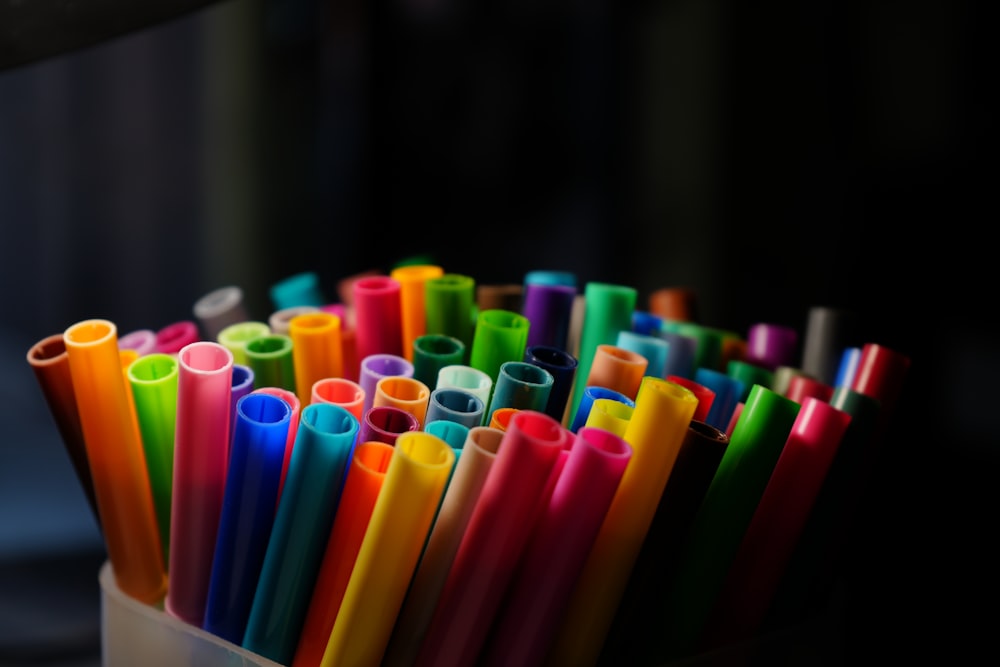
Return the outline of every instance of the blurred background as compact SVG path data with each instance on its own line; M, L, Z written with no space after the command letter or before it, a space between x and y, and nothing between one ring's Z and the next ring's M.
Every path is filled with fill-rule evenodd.
M987 621L972 606L994 586L998 456L991 387L1000 363L996 334L994 254L988 232L996 218L992 165L995 113L988 99L987 21L972 1L731 3L714 0L527 2L247 0L130 3L5 3L0 9L0 391L6 436L0 444L0 664L93 664L99 654L98 566L103 559L101 539L25 356L31 344L84 318L108 317L123 333L191 318L194 301L220 286L240 285L255 320L273 312L267 289L293 273L315 270L332 302L340 279L420 255L482 284L519 283L530 269L572 270L580 282L610 282L637 287L641 308L653 289L675 285L696 290L699 322L743 334L757 321L804 327L811 305L846 307L861 316L863 338L909 354L913 364L850 555L838 628L797 664L835 664L869 658L972 655L984 645Z

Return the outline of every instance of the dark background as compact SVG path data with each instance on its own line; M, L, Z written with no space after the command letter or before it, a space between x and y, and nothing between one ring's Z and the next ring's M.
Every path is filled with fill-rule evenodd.
M5 4L0 10L0 336L3 420L10 436L0 442L0 564L0 665L94 650L97 607L73 616L65 605L24 599L21 564L58 558L63 572L81 571L84 601L97 599L95 560L100 540L24 356L32 343L87 317L107 317L124 333L189 318L196 299L221 285L241 285L253 318L268 317L268 286L293 273L316 270L332 302L339 279L419 254L483 284L519 283L529 269L569 270L579 279L636 286L641 308L654 288L683 285L697 291L700 322L743 334L756 321L803 327L812 305L841 306L859 313L865 338L908 354L913 365L857 531L845 576L849 593L836 642L815 652L885 660L933 656L959 661L985 650L996 612L977 613L994 588L998 459L992 389L1000 361L996 333L994 114L988 20L977 2L852 2L593 1L534 2L231 0L224 2L154 2L130 11L110 2ZM25 632L25 610L47 620L52 637Z

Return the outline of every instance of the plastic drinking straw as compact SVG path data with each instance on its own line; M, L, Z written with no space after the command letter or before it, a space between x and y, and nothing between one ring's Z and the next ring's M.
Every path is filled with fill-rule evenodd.
M439 437L423 432L402 433L398 439L361 545L325 650L321 666L380 664L397 616L441 500L455 461L453 449Z
M149 329L139 329L130 332L119 338L118 345L120 350L131 349L136 351L139 356L143 356L152 353L156 351L156 333Z
M242 643L243 647L283 664L289 664L293 657L346 476L345 472L358 438L359 426L353 415L341 406L320 403L303 407L291 461L275 518Z
M389 354L404 357L402 342L403 338L401 316L401 284L393 278L379 275L360 278L352 283L357 353L360 359L376 354Z
M513 416L518 413L521 409L510 407L503 407L494 411L489 421L488 426L503 431L508 430L509 424Z
M828 402L832 396L834 388L830 385L824 383L813 377L804 374L791 377L784 394L788 398L797 402L802 403L806 397L812 397Z
M696 369L695 365L698 343L697 339L690 336L661 329L657 335L669 344L662 377L672 375L693 378Z
M224 493L230 435L230 419L233 367L232 353L224 346L214 341L199 341L185 346L178 355L178 386L174 452L173 486L171 496L171 546L169 554L169 579L165 607L168 614L201 628Z
M241 642L260 573L278 502L280 481L291 416L291 407L286 401L273 395L251 393L238 400L223 502L212 565L203 624L204 629L237 645Z
M584 426L603 429L623 437L635 407L614 399L600 398L593 401Z
M301 410L301 405L296 394L289 390L276 387L265 386L254 389L252 393L263 393L273 395L286 401L291 409L287 440L284 452L284 458L282 466L281 479L279 486L279 499L285 482L297 434Z
M835 387L844 386L850 388L853 386L854 378L856 374L862 351L860 347L848 347L843 350L841 356L834 384Z
M478 662L490 666L509 665L514 666L541 665L546 656L551 640L562 618L573 587L596 538L632 454L632 448L622 437L599 428L583 427L576 435L549 499L533 527L532 532L508 589L503 607L495 621L490 641Z
M662 287L651 292L648 299L648 307L650 312L664 319L685 322L693 322L698 321L698 305L697 294L693 289L682 287Z
M714 392L714 396L707 414L702 420L709 425L724 432L727 426L740 397L744 392L743 383L738 379L731 377L720 371L702 368L695 371L693 381Z
M572 391L578 363L577 359L564 349L543 345L530 345L525 349L524 361L544 369L552 375L553 381L545 407L542 411L563 424L569 397Z
M359 442L347 471L343 491L326 545L292 663L292 667L317 667L321 662L336 618L377 498L381 490L389 463L395 450L392 445L377 441Z
M63 333L56 333L43 338L30 347L26 356L61 438L64 448L68 455L78 481L89 504L95 521L100 529L100 517L88 455L70 371L69 359Z
M772 382L769 388L773 391L787 397L788 387L792 379L796 377L803 376L804 372L797 368L785 365L779 365L772 371Z
M530 283L524 287L523 307L519 310L530 322L526 346L542 345L566 351L573 304L577 291L575 285L565 285Z
M291 275L273 284L268 292L275 309L281 309L299 306L313 306L318 307L327 302L320 286L319 276L314 272L304 272Z
M720 354L719 370L725 369L730 361L735 360L746 361L747 341L734 332L722 331L721 349Z
M547 405L554 378L548 371L539 366L518 360L505 362L500 366L488 412L487 419L491 420L494 413L501 408L511 408L544 412Z
M289 335L273 333L255 338L247 342L245 352L248 366L254 371L256 387L265 387L270 386L292 391L296 390L293 354L293 341Z
M407 360L415 363L414 342L426 333L425 283L430 279L444 275L443 267L432 264L413 264L394 267L389 274L392 279L396 280L400 287L399 299L400 303L401 337L401 346L402 354ZM418 377L426 384L426 380Z
M470 665L474 664L501 603L502 595L512 580L514 567L521 556L541 509L539 498L548 488L553 467L573 436L555 420L541 412L523 410L514 414L501 442L492 466L478 497L442 588L415 662L417 666Z
M711 609L717 599L725 577L802 406L760 385L754 385L726 450L690 529L684 551L680 558L665 601L664 645L666 653L672 658L686 655L696 648Z
M340 328L343 370L343 377L354 382L358 382L359 360L357 352L357 341L354 311L353 307L338 303L324 305L319 309L323 312L333 313L342 319Z
M141 435L136 414L135 405L128 376L128 368L134 361L138 359L138 353L132 349L123 349L119 348L119 359L121 366L122 376L126 389L126 395L129 413L132 420L136 440L141 444Z
M854 311L826 306L814 306L809 309L802 342L802 354L799 366L806 373L824 383L832 386L836 384L837 372L843 350L858 344L858 316Z
M550 656L554 664L592 664L598 656L633 567L655 513L659 499L667 482L697 405L697 399L689 389L663 379L646 376L642 382L624 438L633 448L632 456L574 588L566 613L553 641Z
M136 417L143 449L146 469L154 504L164 564L169 563L169 555L173 477L175 428L176 422L179 367L177 358L172 355L161 353L151 353L141 357L131 364L126 372L134 402Z
M117 585L126 595L148 604L158 603L163 597L167 583L152 497L142 447L130 408L117 342L116 326L108 320L90 319L71 325L63 334L68 362L105 542Z
M598 386L589 386L584 389L583 397L580 401L576 415L570 429L574 434L583 426L584 426L588 418L594 402L599 399L609 399L616 400L630 407L635 407L635 401L631 398L618 391L604 387Z
M666 361L669 349L669 343L658 335L641 333L623 330L618 333L618 337L614 345L619 348L634 352L645 358L647 362L647 367L645 374L661 378L666 377Z
M798 331L792 327L770 323L756 323L749 327L747 335L746 361L773 371L780 366L794 366L799 359L798 340Z
M178 354L182 348L187 345L201 340L197 325L194 321L184 320L167 325L156 332L156 351L169 354Z
M272 333L287 335L289 332L290 323L293 318L299 315L320 312L325 312L317 306L294 306L288 308L280 309L273 312L268 319L268 323ZM343 329L344 323L341 319L341 325Z
M716 472L729 441L728 435L717 428L699 421L692 421L688 428L667 483L661 495L651 524L636 560L602 649L600 663L605 664L607 659L624 664L666 664L666 659L660 653L659 637L663 630L663 607L667 594L667 587L676 567L677 559L695 515Z
M635 333L647 336L658 336L662 326L663 318L648 312L639 310L635 310L632 316L631 331Z
M237 286L225 286L206 293L193 304L193 315L199 324L203 340L216 340L220 332L227 327L233 324L250 320L244 302L243 290Z
M425 384L411 377L395 376L388 376L380 379L376 384L372 407L392 406L410 413L416 418L418 425L417 430L422 430L431 392Z
M234 363L232 373L230 405L231 403L230 422L229 431L231 440L233 434L238 411L237 408L238 401L243 397L252 392L255 384L255 378L252 369L245 365Z
M705 422L715 398L715 393L710 388L695 381L681 376L668 376L666 379L690 390L698 400L698 405L693 413L692 420Z
M453 273L446 273L441 276L429 279L425 282L425 331L430 334L443 334L459 339L465 347L466 351L470 351L474 326L475 282L472 277Z
M412 344L411 357L414 368L413 377L423 382L431 389L436 388L437 378L442 367L453 365L462 365L465 354L465 346L459 339L441 334L425 334L416 338Z
M738 402L746 403L750 392L754 385L760 385L766 388L770 389L773 383L773 372L769 370L746 361L733 360L728 363L726 370L726 374L742 382L744 386L744 393L740 398Z
M246 350L248 343L261 336L267 336L272 333L268 323L256 321L242 321L227 326L217 334L216 342L225 345L233 354L235 364L248 365Z
M342 406L354 415L360 422L363 418L365 391L358 383L342 377L331 377L320 379L313 383L311 403L323 402L336 404Z
M830 405L851 415L851 419L816 498L796 547L772 601L764 624L768 627L781 627L812 613L828 604L842 550L856 507L849 503L860 480L861 462L871 441L880 407L878 400L841 386L835 388L829 401Z
M567 351L575 357L579 359L581 336L585 317L586 303L585 295L578 293L574 298L570 321L569 331L567 337Z
M470 430L442 499L437 515L399 613L382 661L384 667L401 667L413 663L472 513L501 444L504 432L487 426L475 426Z
M602 344L597 346L592 359L586 386L599 386L619 392L634 401L640 385L648 367L648 360L640 354L611 344Z
M425 423L440 420L445 420L461 424L468 428L481 425L483 420L484 404L479 397L464 389L446 387L437 389L431 392L425 416Z
M523 281L525 289L530 285L538 284L553 285L560 285L573 287L577 287L578 281L575 273L569 271L546 269L540 269L527 272L524 276Z
M341 327L340 318L333 314L319 311L295 316L289 323L289 335L293 343L292 353L297 396L304 407L309 405L312 399L312 387L317 380L328 377L343 377L343 363L340 331Z
M369 410L360 424L359 441L379 441L387 444L394 445L399 435L406 432L420 430L420 425L415 415L400 408L392 406L377 406Z
M722 354L723 340L728 334L720 330L687 321L679 321L664 319L661 329L663 331L676 333L694 338L697 342L693 367L694 369L703 367L718 370L722 370Z
M444 419L427 421L423 429L424 431L440 438L450 445L458 458L467 438L470 427L460 423Z
M512 311L494 309L480 312L476 321L470 353L469 365L484 372L497 382L501 366L505 361L522 361L525 351L530 322L524 316Z
M579 349L574 355L579 362L567 417L567 423L573 423L585 389L589 384L590 371L598 345L614 344L620 330L630 330L632 314L635 309L637 294L637 290L633 287L596 282L588 282L584 290L583 319L580 332Z
M480 312L492 309L509 310L520 313L523 302L523 286L519 284L481 284L476 286L476 307Z
M480 398L484 406L489 404L494 380L485 372L466 365L451 365L440 368L435 388L456 388L466 390ZM484 408L484 422L485 420L485 407Z
M700 645L707 648L752 638L758 631L827 473L851 419L850 415L819 399L807 397L803 402L784 446L727 572L713 610L709 615Z
M373 354L361 360L358 383L365 390L363 409L364 415L373 407L377 384L383 377L413 377L413 364L401 356L390 354Z

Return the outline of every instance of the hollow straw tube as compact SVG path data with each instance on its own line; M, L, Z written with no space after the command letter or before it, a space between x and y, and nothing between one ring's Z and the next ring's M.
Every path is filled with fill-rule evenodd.
M116 326L108 320L91 319L72 324L63 334L71 378L95 492L105 544L118 586L126 595L150 605L161 600L166 589L166 579L154 507L141 444L131 411L117 344Z
M772 371L780 366L794 366L799 357L798 346L798 331L792 327L771 323L757 323L750 326L747 335L747 346L744 360Z
M577 578L591 549L632 455L632 448L622 437L599 428L583 427L576 435L548 500L537 521L507 591L504 606L495 621L490 641L480 658L479 663L490 666L525 666L542 664L555 631L558 627Z
M118 343L119 350L133 349L140 357L156 351L156 333L149 329L139 329L130 332L119 338Z
M435 389L439 373L442 367L453 365L461 365L464 359L465 351L465 346L459 339L441 334L425 334L416 338L412 344L411 357L414 369L413 377L423 382L431 389Z
M397 615L396 622L382 661L384 667L400 667L413 664L463 535L501 444L504 432L487 426L475 426L470 430L442 499L438 514L430 531L424 551L413 575L409 590Z
M787 396L788 387L793 378L803 376L804 372L800 369L785 365L779 365L773 370L772 383L769 388L782 395Z
M304 407L309 405L312 399L312 386L317 380L328 377L343 377L343 362L340 332L341 326L340 318L334 314L320 311L298 315L289 322L289 335L293 343L293 362L297 396Z
M657 336L662 326L663 318L651 313L639 310L635 310L632 315L631 332L648 336Z
M316 306L295 306L293 307L285 308L274 311L268 318L268 323L272 333L286 335L288 334L291 320L298 315L322 312L322 309ZM343 318L341 321L343 329Z
M324 653L373 510L382 487L387 469L395 450L392 445L375 441L359 442L355 449L335 515L292 662L290 667L314 667L320 664Z
M523 301L523 285L510 283L512 284L481 284L476 286L476 307L480 312L491 309L499 309L520 312Z
M499 376L502 364L509 361L521 361L524 355L530 323L526 317L512 311L494 309L480 312L476 320L471 349L469 365L484 372L492 378L495 386Z
M663 631L664 606L669 582L674 573L678 557L694 518L729 443L729 438L722 430L694 419L688 428L667 483L659 499L653 519L629 577L628 583L617 608L614 620L601 650L600 664L666 664L667 660L660 653L660 637Z
M853 386L854 379L856 374L862 351L860 347L849 347L842 350L834 385L836 387L844 386L850 388Z
M744 384L739 380L729 376L720 371L709 369L696 369L693 381L714 392L714 398L707 413L702 421L720 430L725 431L736 405L744 391Z
M806 373L824 383L831 386L835 384L842 350L858 344L858 316L853 310L824 306L814 306L809 309L802 342L802 354L799 366Z
M201 628L224 493L230 435L230 419L233 367L232 353L218 342L200 341L185 346L179 353L177 408L175 432L173 486L171 497L171 547L169 557L169 583L165 606L168 614Z
M695 363L698 341L691 336L661 329L656 335L669 343L662 376L673 375L692 378L696 370Z
M715 392L708 387L690 379L678 376L667 376L667 380L683 386L691 391L698 400L698 404L692 417L693 420L705 422L715 399Z
M379 441L387 444L394 445L399 435L406 432L420 430L420 424L415 415L396 406L376 406L369 410L360 424L359 441Z
M742 382L744 387L744 392L740 397L738 402L746 403L749 394L754 385L760 385L766 388L770 389L773 383L774 376L773 372L769 370L746 361L734 360L728 363L726 369L726 374Z
M523 361L543 368L551 374L553 381L546 404L542 411L563 424L568 400L572 390L578 363L577 359L564 349L543 345L530 345L526 348Z
M828 402L832 396L834 389L832 386L824 383L815 378L805 375L796 375L790 379L784 395L791 400L801 403L808 397L813 397Z
M632 314L635 309L637 294L637 290L633 287L597 282L588 282L584 289L584 308L579 341L579 350L575 355L579 363L575 379L574 391L571 396L567 419L569 423L573 422L585 389L589 383L590 371L598 345L615 343L619 331L630 330Z
M203 340L216 340L220 332L230 325L250 320L244 302L243 290L239 287L231 285L218 288L205 294L194 303L192 311L195 318L199 324Z
M645 358L647 362L647 367L644 374L662 378L666 376L666 360L669 349L669 343L664 339L656 335L623 330L619 332L615 343L616 347L634 352Z
M270 333L246 342L245 352L247 363L254 373L256 387L263 387L271 386L291 391L296 389L293 355L293 342L290 336L284 334Z
M603 429L623 437L635 408L618 400L605 398L594 400L588 414L584 426Z
M756 509L800 410L800 405L760 385L754 385L726 450L690 529L689 536L670 585L665 607L666 612L664 642L665 652L673 658L687 655L696 648L706 620L716 600L729 567Z
M137 423L139 428L146 469L156 515L164 564L169 563L169 555L174 457L175 427L176 423L179 365L176 356L160 353L151 353L140 357L129 366L126 372L134 403Z
M413 378L414 365L401 356L392 354L374 354L366 357L361 360L358 383L365 391L363 410L364 415L373 407L377 384L384 377L406 377Z
M167 325L156 332L156 351L169 354L178 354L182 348L187 345L201 340L197 324L189 320L184 320Z
M427 421L423 430L444 440L455 451L456 457L460 456L461 451L469 432L469 427L457 422L442 419L442 420Z
M817 398L807 397L802 403L789 435L725 576L713 609L707 620L701 641L703 647L708 648L752 638L759 630L816 498L851 419L850 415Z
M281 309L298 306L313 306L318 307L326 303L319 281L319 276L314 272L303 272L288 276L273 284L269 290L269 295L273 304L276 309Z
M512 579L514 565L521 556L540 511L539 495L547 491L553 469L562 452L567 449L572 435L555 420L540 412L526 410L515 413L504 435L492 467L474 507L445 582L415 662L417 666L473 665L499 607L504 592Z
M692 288L678 287L664 287L654 290L648 297L648 307L650 312L664 319L686 322L694 322L698 320L698 307L697 294Z
M488 412L487 419L492 419L493 414L500 408L515 408L521 410L531 410L543 412L547 404L554 379L552 375L542 367L522 361L507 361L500 366Z
M242 321L227 326L217 334L216 341L225 346L233 353L234 363L248 366L248 360L246 352L247 345L256 338L272 334L270 327L266 322L252 321Z
M426 385L411 377L389 376L382 378L377 382L372 407L391 406L408 412L414 416L418 425L417 430L422 430L430 396L430 391Z
M242 643L243 647L283 664L289 664L293 657L344 483L346 469L358 437L359 425L353 415L342 407L331 404L312 404L303 409L290 465L275 517Z
M588 418L594 402L599 399L609 399L616 400L630 407L635 407L635 401L631 398L618 391L608 388L600 386L590 386L585 388L583 397L580 401L576 415L572 424L570 430L575 433L585 424Z
M237 417L237 405L239 400L243 397L252 392L254 388L255 380L252 369L245 365L234 363L232 373L230 405L231 403L230 421L229 432L231 440Z
M471 276L451 273L446 273L441 276L429 279L425 282L425 333L446 335L456 338L462 342L467 352L471 349L474 325L475 281Z
M385 354L404 356L402 343L401 300L401 288L399 282L389 276L377 275L362 277L352 282L352 287L357 354L360 359L376 354Z
M632 446L632 456L595 540L566 607L567 611L552 641L550 657L557 664L585 665L596 661L627 583L631 571L653 519L659 499L670 475L697 405L697 399L689 389L663 379L646 376L642 382L624 438Z
M414 264L394 267L390 272L390 277L398 282L400 288L399 296L401 331L401 346L402 354L407 360L415 363L414 342L426 333L425 283L430 279L442 276L444 272L443 267L432 264ZM418 379L427 383L423 378Z
M432 524L454 464L455 456L451 447L439 437L420 431L401 434L387 469L382 489L376 501L321 662L321 667L331 667L342 664L373 665L380 663L390 637L394 623Z
M456 388L468 391L476 396L482 401L484 406L489 404L494 380L485 372L466 365L450 365L440 368L435 388ZM484 409L484 422L485 420L485 408Z
M562 285L535 283L527 283L524 288L523 304L520 311L530 323L526 346L544 345L566 351L573 304L577 291L575 285Z
M639 387L648 367L648 360L638 353L609 344L602 344L597 346L591 364L586 386L598 386L614 390L634 400L638 391Z
M206 601L203 629L238 645L242 639L275 515L284 456L291 416L291 407L286 401L273 395L251 393L238 400L226 482Z
M27 353L27 361L33 372L61 438L65 450L69 458L78 481L99 528L100 516L83 432L72 380L67 350L63 333L56 333L41 339L31 346Z
M301 411L301 404L296 394L292 391L276 387L265 386L253 390L253 393L263 393L272 395L282 399L288 403L291 409L287 438L282 466L281 479L279 486L279 501L287 474L297 434Z
M520 409L511 407L503 407L494 411L489 421L489 426L503 431L507 430L510 422L514 415L521 411Z
M719 370L723 367L722 360L723 341L729 336L726 332L692 322L665 319L661 327L661 332L672 332L693 338L696 342L695 356L693 363L693 369L704 367Z
M313 385L311 403L317 403L322 402L340 405L353 414L360 422L363 418L365 391L358 383L342 377L330 377L317 380Z
M446 387L431 391L425 416L425 423L441 420L445 420L455 422L470 428L481 425L483 420L484 406L481 399L467 390Z

